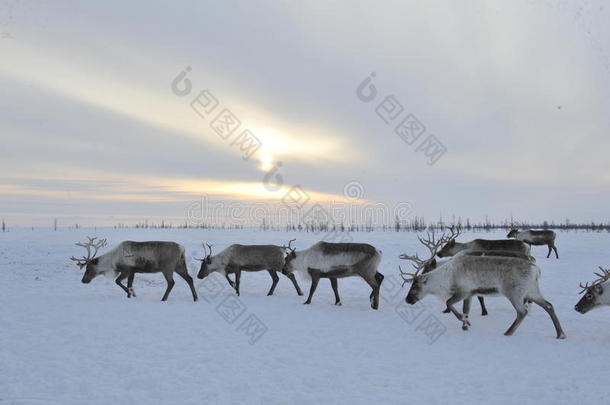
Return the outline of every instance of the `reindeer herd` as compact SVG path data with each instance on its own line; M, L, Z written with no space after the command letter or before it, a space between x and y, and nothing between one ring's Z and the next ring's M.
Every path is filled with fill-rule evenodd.
M412 274L398 266L401 277L410 287L405 300L407 304L415 304L428 295L436 296L446 304L446 313L452 313L467 331L471 325L469 315L472 296L476 296L480 304L482 316L488 315L483 297L501 295L507 298L516 311L516 318L504 334L512 336L528 312L529 303L534 303L543 308L551 317L558 340L566 337L552 304L544 298L539 288L540 270L530 253L531 245L548 245L548 258L553 250L559 259L553 231L511 230L504 240L477 239L464 243L456 241L461 231L449 228L450 233L444 233L438 237L432 232L425 238L418 236L419 241L429 252L428 257L422 258L417 255L400 254L399 259L410 261L415 270ZM236 294L240 294L241 273L266 270L271 277L272 283L267 295L272 296L278 283L280 272L290 280L299 296L304 295L294 275L297 271L311 284L305 304L310 304L321 278L329 278L335 297L335 305L342 305L338 290L338 278L359 276L371 287L370 306L378 310L380 289L384 277L378 270L382 253L372 245L364 243L333 243L321 241L306 249L298 251L292 245L293 239L286 245L249 245L233 244L213 256L211 245L204 244L204 256L197 277L203 279L215 272L222 274ZM187 268L184 247L174 242L141 242L125 241L98 257L97 252L108 244L105 239L88 238L88 241L75 244L86 249L86 257L70 257L81 269L86 268L81 282L88 283L101 274L113 280L130 298L136 296L133 286L135 273L162 273L168 284L161 301L166 301L174 285L173 273L177 273L189 285L194 301L198 300L197 290ZM583 314L596 307L610 304L610 294L603 293L610 290L610 271L600 267L598 278L591 284L580 285L584 294L574 309ZM463 300L462 312L458 311L454 305ZM127 278L127 287L122 283Z

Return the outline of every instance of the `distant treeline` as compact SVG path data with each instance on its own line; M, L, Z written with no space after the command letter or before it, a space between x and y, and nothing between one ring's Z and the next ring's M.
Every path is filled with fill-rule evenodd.
M499 223L487 220L480 222L473 222L468 219L454 218L448 221L442 219L432 222L428 222L422 217L415 217L407 221L397 219L392 225L354 224L305 223L281 225L271 225L264 220L259 226L250 226L242 224L219 224L203 223L191 224L187 222L176 225L163 220L158 223L146 220L132 225L120 223L114 226L115 229L187 229L232 230L255 229L267 231L322 232L371 232L375 231L392 232L418 232L429 230L441 231L452 227L461 231L488 232L497 230L524 229L550 229L562 231L580 230L585 231L605 231L610 232L610 222L602 223L573 223L567 219L561 223L550 222L534 223L519 221L512 219L503 221ZM6 232L9 228L3 219L0 225L0 231ZM59 229L58 221L54 219L52 226L55 231ZM65 228L80 229L81 225L76 224L63 227Z
M463 220L459 218L448 221L441 219L434 222L428 222L422 217L415 217L408 221L396 220L393 225L354 224L304 223L280 225L271 225L264 221L258 226L248 226L240 224L208 224L204 223L194 224L185 223L177 226L163 221L156 223L147 221L131 226L120 224L114 228L172 229L170 228L187 229L250 229L255 228L260 230L271 231L324 232L371 232L375 231L394 232L419 232L427 230L434 230L438 231L453 227L458 230L465 231L488 231L518 229L550 229L564 231L576 230L591 231L605 231L610 232L610 222L602 223L573 223L569 220L559 223L544 221L540 223L534 223L518 221L513 219L505 220L499 223L488 220L473 223L470 219Z

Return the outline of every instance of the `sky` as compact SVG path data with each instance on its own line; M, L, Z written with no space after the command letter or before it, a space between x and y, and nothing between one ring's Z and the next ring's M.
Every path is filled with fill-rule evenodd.
M257 223L271 211L295 204L304 212L319 204L336 219L353 206L382 206L388 223L401 210L401 219L451 217L500 220L510 217L525 221L609 221L610 181L610 11L604 1L342 1L180 1L91 2L0 0L0 215L9 225L50 226L57 217L59 224L110 225L163 220L176 224L214 217ZM409 132L401 138L396 131L408 124Z

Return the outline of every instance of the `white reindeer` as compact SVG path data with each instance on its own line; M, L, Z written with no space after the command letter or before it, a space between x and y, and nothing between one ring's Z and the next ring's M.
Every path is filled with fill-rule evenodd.
M380 285L385 277L377 271L381 256L381 252L369 244L357 243L332 243L320 241L309 248L298 252L292 248L286 258L286 262L283 273L287 275L297 271L301 273L307 278L311 278L310 292L305 304L310 304L320 278L329 278L335 295L335 305L342 305L338 292L337 279L352 276L358 276L362 278L371 286L372 290L369 298L373 309L378 309Z
M454 258L443 263L433 270L425 274L419 274L429 260L433 260L433 256L423 261L416 255L403 257L414 260L415 273L401 273L405 282L412 283L405 301L410 304L414 304L428 295L434 295L443 301L451 311L462 323L462 329L468 330L470 323L468 319L469 301L473 295L504 295L514 307L517 313L516 319L504 335L512 335L528 313L527 302L534 302L542 307L550 316L554 324L558 339L564 339L565 335L551 303L545 300L540 291L538 284L540 276L540 269L531 261L518 257L481 255L464 252L457 254ZM467 300L463 313L458 312L453 305L461 300Z
M594 308L606 305L610 305L610 270L599 267L602 273L594 273L599 278L590 285L587 282L585 285L579 284L582 289L581 293L586 293L575 306L576 311L584 314Z

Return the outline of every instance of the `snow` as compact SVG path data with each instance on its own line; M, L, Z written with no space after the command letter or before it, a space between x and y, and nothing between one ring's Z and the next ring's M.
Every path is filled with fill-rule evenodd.
M397 285L398 253L422 251L413 233L377 232L352 234L355 241L371 243L384 253L379 271L386 275L379 312L369 307L370 288L359 278L338 280L343 306L335 306L330 283L322 279L311 306L302 305L306 297L298 297L290 281L282 275L274 296L265 295L272 281L266 272L243 274L239 299L222 277L196 281L202 300L193 303L187 284L179 277L167 302L159 302L166 286L162 274L137 275L134 285L138 298L130 299L113 283L100 276L87 286L81 283L82 272L67 258L82 253L73 244L89 235L109 238L109 248L124 240L173 240L186 246L190 274L195 276L199 264L191 258L202 255L201 242L213 243L215 253L232 243L285 243L295 236L299 250L319 241L321 235L250 230L116 229L35 229L14 229L0 236L0 404L164 404L225 404L397 403L458 404L492 402L498 404L530 403L567 404L605 400L608 395L603 383L610 344L610 308L602 308L581 316L572 308L579 298L579 282L590 281L597 266L607 264L608 233L558 233L559 260L546 258L546 247L532 248L543 274L541 290L554 305L568 339L556 341L552 321L542 309L534 306L513 337L502 336L516 315L505 297L486 299L490 315L482 318L476 300L471 311L471 330L465 333L454 316L442 314L443 304L429 296L414 308L403 303L407 288ZM502 238L504 233L464 234L460 240L477 237ZM255 322L257 334L248 335L249 322ZM301 288L307 293L309 285L300 279ZM437 329L425 329L431 321Z

